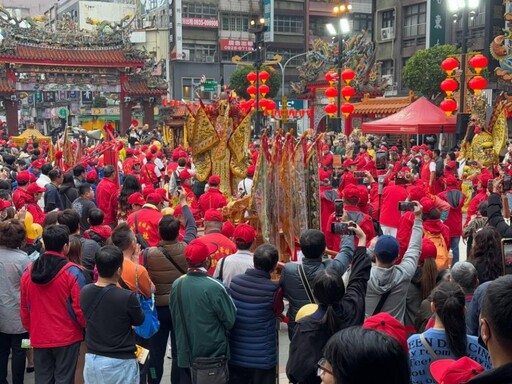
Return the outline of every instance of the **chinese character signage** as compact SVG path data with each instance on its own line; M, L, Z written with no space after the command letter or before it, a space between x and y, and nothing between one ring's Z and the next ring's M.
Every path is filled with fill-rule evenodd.
M219 24L219 20L217 19L211 19L193 18L186 17L182 18L182 25L185 26L197 27L212 28L218 28Z
M246 52L254 50L253 49L253 43L251 40L233 39L229 39L225 38L227 39L220 39L220 47L221 51L237 51L242 52L242 51Z
M446 42L446 10L448 6L447 2L452 0L428 0L427 7L427 24L426 49L438 45L444 45Z
M274 0L263 0L263 15L267 29L264 33L264 42L274 42Z

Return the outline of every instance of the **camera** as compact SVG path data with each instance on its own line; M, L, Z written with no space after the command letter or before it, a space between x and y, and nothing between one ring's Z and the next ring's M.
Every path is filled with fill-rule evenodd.
M386 159L387 153L384 151L377 151L375 161L377 170L383 170L387 168L387 157Z
M334 201L335 209L335 215L338 219L339 218L343 216L344 209L343 208L343 200L339 199L337 199Z
M348 228L355 227L355 225L351 223L336 222L332 222L334 223L331 223L331 232L332 234L345 235L350 235L354 233Z
M413 211L414 211L416 204L413 202L402 201L398 203L398 210L402 212Z

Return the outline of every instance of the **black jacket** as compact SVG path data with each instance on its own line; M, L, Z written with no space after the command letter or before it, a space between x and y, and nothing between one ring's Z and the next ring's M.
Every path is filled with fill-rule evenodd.
M468 382L468 384L512 384L512 363L509 363L500 367L489 370L475 377L475 378Z
M321 321L325 313L326 307L321 307L311 315L300 319L295 326L295 331L290 346L289 358L286 369L287 376L292 383L310 384L322 382L317 375L317 363L322 356L322 351L331 335ZM341 329L363 324L365 315L365 299L368 280L370 276L371 262L365 247L356 247L349 280L346 291L339 305L335 309L341 321Z
M491 193L488 200L488 207L487 211L488 219L488 225L495 227L500 234L502 238L512 238L512 228L504 220L502 212L502 205L501 196L496 193Z

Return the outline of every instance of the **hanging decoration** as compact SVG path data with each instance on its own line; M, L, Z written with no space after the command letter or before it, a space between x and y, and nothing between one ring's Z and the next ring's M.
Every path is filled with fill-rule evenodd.
M459 89L459 84L453 77L455 70L461 65L454 57L449 57L441 63L441 68L447 73L447 77L440 85L441 90L446 93L445 99L441 102L440 107L445 113L448 116L452 115L453 112L457 110L458 106L457 102L453 97L454 92Z
M326 105L324 109L327 114L331 118L339 111L335 103L335 97L343 97L345 101L341 106L340 110L346 118L354 111L354 106L349 101L355 94L355 89L350 84L355 77L355 72L349 68L345 68L341 74L341 79L338 79L338 75L335 70L328 71L324 78L329 82L329 87L325 90L325 94L329 101L328 105ZM340 94L338 94L338 90L334 86L336 82L342 80L346 83L341 89Z

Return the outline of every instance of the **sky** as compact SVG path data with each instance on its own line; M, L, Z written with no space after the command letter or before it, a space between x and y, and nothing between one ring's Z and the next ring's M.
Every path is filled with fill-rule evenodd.
M43 15L45 11L49 9L51 5L58 1L56 0L3 0L2 5L7 8L14 7L22 7L24 8L29 7L31 10L31 16Z

